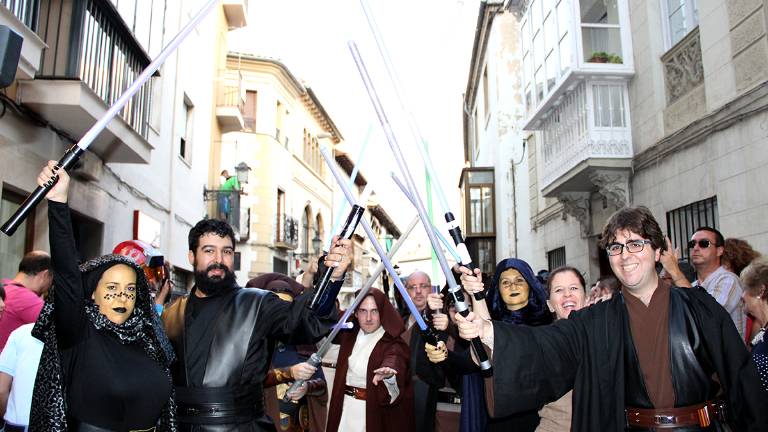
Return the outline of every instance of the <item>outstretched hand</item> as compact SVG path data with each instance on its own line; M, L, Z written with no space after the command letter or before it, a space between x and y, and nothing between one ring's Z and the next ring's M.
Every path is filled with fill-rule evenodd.
M397 371L390 367L382 367L373 371L374 375L372 381L373 385L377 386L379 382L383 380L391 377L396 375Z
M50 201L66 203L67 201L69 182L69 177L65 170L60 168L57 161L49 160L46 166L44 166L37 178L37 184L42 187L49 185L54 185L48 193L46 197Z

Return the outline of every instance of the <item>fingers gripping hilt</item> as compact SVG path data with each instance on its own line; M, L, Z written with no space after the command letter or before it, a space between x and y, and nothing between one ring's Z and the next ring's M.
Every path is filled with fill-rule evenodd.
M289 395L297 391L306 381L304 380L295 380L288 389L283 397L283 402L288 402L291 400ZM307 363L316 368L320 367L322 363L322 359L317 352L313 353L307 361Z
M471 347L478 359L482 375L488 377L492 375L492 366L482 343L479 337L476 337L471 340ZM468 316L470 311L467 305L461 287L457 286L453 289L449 289L449 293L453 296L457 312L465 317Z
M317 310L322 305L326 304L330 299L326 298L330 295L328 288L334 267L327 267L323 273L321 278L315 289L315 293L308 306L311 310ZM353 206L341 231L338 237L345 239L350 239L362 218L364 212L364 208L358 205Z
M448 231L455 245L460 258L461 258L461 265L470 269L474 275L474 271L477 267L470 256L460 228L451 212L447 212L445 215L445 220L449 227ZM485 291L474 293L474 298L479 301L485 299Z

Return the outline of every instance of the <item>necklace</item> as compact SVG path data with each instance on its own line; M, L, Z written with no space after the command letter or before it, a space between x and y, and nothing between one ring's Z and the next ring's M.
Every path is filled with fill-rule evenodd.
M766 332L766 328L768 328L768 324L766 324L766 325L762 327L752 339L751 344L753 347L759 343L763 341Z

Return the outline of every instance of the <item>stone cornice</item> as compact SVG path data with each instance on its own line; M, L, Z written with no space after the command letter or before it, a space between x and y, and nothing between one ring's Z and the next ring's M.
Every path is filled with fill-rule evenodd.
M768 80L738 96L733 100L715 111L702 117L676 132L661 139L653 146L636 155L633 161L633 168L636 172L656 163L668 155L682 150L698 143L717 132L726 129L739 122L761 112L768 110Z

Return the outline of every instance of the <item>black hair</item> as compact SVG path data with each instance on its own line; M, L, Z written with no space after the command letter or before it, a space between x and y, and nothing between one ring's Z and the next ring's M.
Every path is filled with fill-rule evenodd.
M204 219L200 221L190 230L188 238L189 250L195 253L199 244L199 238L206 234L213 233L223 238L229 237L232 243L232 247L235 248L235 237L233 229L227 222L216 219Z
M4 284L0 284L0 300L1 298L4 302L6 298L6 293L5 291Z
M707 231L713 233L715 236L715 246L718 247L724 246L725 242L725 241L724 237L720 231L714 228L706 226L702 226L697 228L694 232L695 233L699 231Z
M18 267L18 271L28 275L33 276L43 271L51 269L51 258L48 254L37 251L26 253L20 262Z

